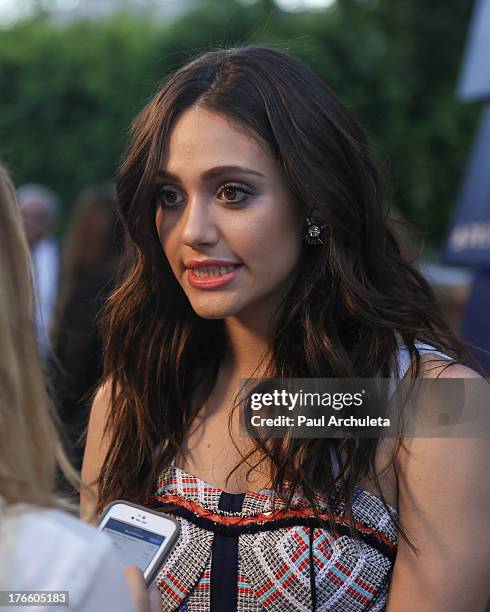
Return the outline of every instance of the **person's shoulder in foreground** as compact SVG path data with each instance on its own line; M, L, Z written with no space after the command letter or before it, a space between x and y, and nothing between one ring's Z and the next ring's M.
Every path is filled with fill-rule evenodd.
M8 572L3 589L11 591L69 591L69 609L86 612L100 610L117 610L121 612L133 612L134 608L124 578L121 564L111 540L91 526L81 522L65 512L54 509L40 509L26 505L10 507L1 518L0 555ZM59 606L45 605L35 610L58 610Z

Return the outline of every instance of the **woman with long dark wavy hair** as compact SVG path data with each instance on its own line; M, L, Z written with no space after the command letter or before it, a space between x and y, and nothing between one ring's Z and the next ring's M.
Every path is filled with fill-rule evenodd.
M485 526L490 500L485 487L488 450L484 440L432 439L270 438L240 438L237 400L241 378L364 378L479 377L462 364L464 349L446 324L426 280L404 259L389 220L386 190L360 127L322 80L284 52L267 47L247 46L204 53L170 76L134 122L128 153L118 172L116 186L134 265L109 299L104 381L94 399L83 469L84 479L96 485L99 512L111 499L124 498L172 513L182 522L182 537L156 579L162 598L162 610L217 611L308 610L418 612L475 612L484 608L489 548Z

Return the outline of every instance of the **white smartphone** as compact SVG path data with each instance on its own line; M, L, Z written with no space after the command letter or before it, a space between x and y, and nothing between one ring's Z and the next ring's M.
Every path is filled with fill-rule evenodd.
M110 536L124 565L137 565L143 572L146 584L150 584L156 576L165 559L171 551L176 542L180 532L180 523L171 516L122 500L116 500L107 506L100 517L98 523L98 529Z

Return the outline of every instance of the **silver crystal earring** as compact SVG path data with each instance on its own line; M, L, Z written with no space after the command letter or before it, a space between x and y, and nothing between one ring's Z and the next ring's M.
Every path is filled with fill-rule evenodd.
M312 215L306 215L304 221L302 239L307 243L311 245L322 245L326 243L326 226L320 217Z

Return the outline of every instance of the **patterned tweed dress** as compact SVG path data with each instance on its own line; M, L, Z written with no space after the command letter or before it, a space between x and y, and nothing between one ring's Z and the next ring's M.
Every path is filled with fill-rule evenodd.
M305 612L311 611L354 612L366 611L379 612L385 609L390 579L396 554L397 530L380 498L359 487L353 491L353 518L348 521L342 504L329 516L327 499L319 495L315 496L324 518L329 517L335 523L335 529L329 530L319 525L302 493L296 492L288 510L282 498L269 489L239 494L230 494L185 472L172 463L167 471L162 473L147 503L148 507L167 511L178 519L181 525L180 539L155 580L162 597L162 612L177 610L181 612ZM401 353L400 375L409 367ZM360 538L350 536L349 526L355 529ZM430 352L426 345L420 345L419 352ZM215 592L228 590L228 596Z

